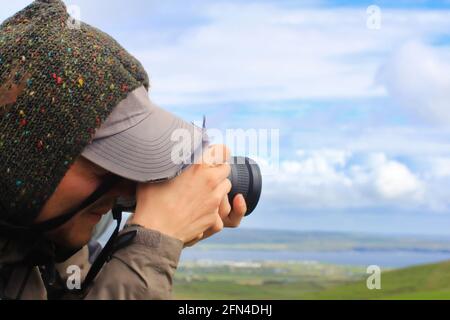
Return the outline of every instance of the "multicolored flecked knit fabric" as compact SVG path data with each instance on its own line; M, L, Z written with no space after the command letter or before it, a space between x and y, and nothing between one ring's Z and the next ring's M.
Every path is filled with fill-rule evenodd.
M0 27L0 220L21 225L30 225L34 220L67 171L86 146L92 141L96 131L118 103L131 91L143 85L149 87L148 77L141 64L108 35L82 22L79 28L75 28L63 2L59 0L37 0L4 22Z

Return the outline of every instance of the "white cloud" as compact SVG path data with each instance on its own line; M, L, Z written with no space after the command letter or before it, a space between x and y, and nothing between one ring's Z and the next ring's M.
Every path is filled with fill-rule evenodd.
M422 196L422 186L419 180L405 165L395 161L388 161L383 154L380 159L378 159L372 168L374 185L376 190L382 198L390 200L391 199L402 199L406 201L417 200Z
M422 118L433 121L435 123L450 124L450 110L449 106L450 96L450 60L449 47L440 48L434 48L423 44L419 42L411 42L402 46L397 50L393 54L379 72L378 79L384 85L391 96L402 106L406 109L413 112Z
M298 158L281 162L279 174L265 177L265 194L273 200L283 203L289 203L299 208L360 208L388 206L406 208L411 208L426 205L424 182L404 164L398 161L390 159L383 153L374 153L367 155L352 154L346 150L321 149L312 151L301 150L297 152Z
M144 64L152 76L154 97L162 104L215 103L222 101L265 101L285 99L322 99L368 97L385 95L384 89L374 84L374 78L381 63L396 45L415 37L435 37L450 28L450 11L383 10L383 23L381 31L369 30L366 26L366 12L363 8L353 9L290 9L268 4L235 4L215 4L204 7L199 11L210 23L186 29L173 44L159 45L150 43L146 49L141 47L133 51Z

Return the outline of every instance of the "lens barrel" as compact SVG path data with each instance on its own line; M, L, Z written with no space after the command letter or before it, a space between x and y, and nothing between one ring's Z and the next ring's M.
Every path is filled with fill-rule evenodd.
M262 189L262 177L260 169L257 163L252 159L245 157L232 157L230 162L231 168L231 172L229 178L232 184L232 188L229 194L229 200L231 205L236 194L242 194L246 200L247 208L246 216L250 215L255 209L259 201Z

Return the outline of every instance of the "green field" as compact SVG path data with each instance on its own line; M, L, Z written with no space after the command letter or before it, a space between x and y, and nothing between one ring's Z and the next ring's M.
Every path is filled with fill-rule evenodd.
M365 280L326 289L320 292L310 293L307 298L316 299L450 299L450 261L440 263L413 267L389 271L382 274L382 286L381 290L367 290Z
M174 289L175 298L182 299L300 299L313 292L320 292L329 287L347 283L361 278L364 274L365 270L359 267L351 267L302 262L294 263L264 262L251 265L229 264L215 264L211 265L196 263L183 263L179 268L176 274Z
M394 270L383 271L381 279L382 290L368 290L366 286L366 274L364 268L347 266L339 266L315 263L282 263L268 262L252 265L204 265L192 263L181 265L175 277L174 296L178 299L223 299L228 300L251 299L450 299L450 261L436 264L426 265Z

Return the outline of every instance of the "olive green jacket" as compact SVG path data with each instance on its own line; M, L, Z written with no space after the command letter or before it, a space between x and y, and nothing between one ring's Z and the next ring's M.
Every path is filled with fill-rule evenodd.
M128 245L114 252L111 259L104 265L84 299L165 299L171 299L172 284L174 273L177 267L183 246L182 241L168 236L156 231L137 226L126 226L121 233L136 230L136 236ZM8 250L0 251L0 264L13 264L14 268L6 282L4 295L9 299L31 299L35 300L48 299L47 290L38 267L28 267L20 262L21 254L20 247L9 246ZM71 266L77 266L81 272L81 283L90 267L88 250L87 246L63 263L57 265L57 269L61 278L65 281L73 283ZM65 299L74 299L69 290L60 298Z

